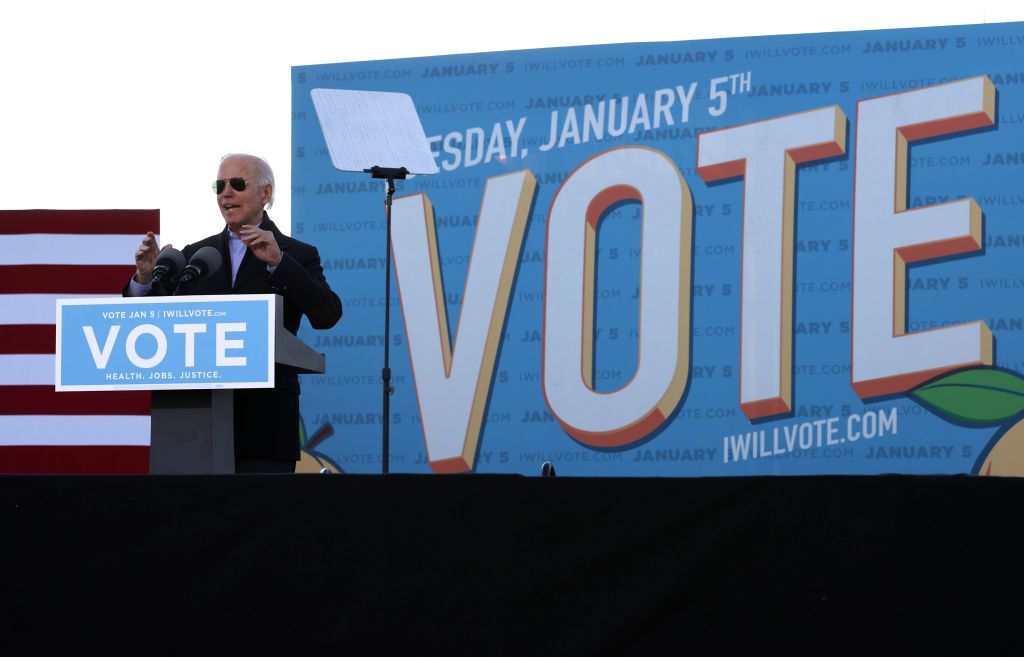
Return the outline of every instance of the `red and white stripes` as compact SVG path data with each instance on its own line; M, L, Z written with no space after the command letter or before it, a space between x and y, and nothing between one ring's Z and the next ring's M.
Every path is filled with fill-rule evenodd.
M30 210L22 211L0 211L0 473L144 473L148 471L150 393L146 392L54 392L55 312L57 298L118 296L134 270L132 256L146 231L159 232L159 210L96 210L78 211Z

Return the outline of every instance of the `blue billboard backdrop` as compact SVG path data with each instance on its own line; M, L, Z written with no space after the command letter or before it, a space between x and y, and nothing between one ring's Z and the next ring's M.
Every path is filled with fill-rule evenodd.
M536 474L547 460L562 474L614 476L724 476L778 474L964 473L1024 474L1024 429L1014 429L1024 410L1024 278L1021 274L1024 142L1024 23L565 48L295 67L293 71L293 234L319 246L328 279L345 301L345 320L329 332L302 331L301 337L328 356L328 373L303 378L302 412L307 432L331 436L316 449L348 472L380 471L383 308L392 307L391 471L482 472ZM384 300L384 189L379 180L334 170L311 96L313 89L360 89L411 94L441 173L399 182L395 201L393 298Z

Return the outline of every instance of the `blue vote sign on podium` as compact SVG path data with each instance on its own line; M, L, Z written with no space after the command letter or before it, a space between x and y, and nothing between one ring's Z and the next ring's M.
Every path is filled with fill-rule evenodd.
M55 388L59 391L166 389L267 388L274 386L275 342L275 294L168 297L65 299L57 300L56 361Z

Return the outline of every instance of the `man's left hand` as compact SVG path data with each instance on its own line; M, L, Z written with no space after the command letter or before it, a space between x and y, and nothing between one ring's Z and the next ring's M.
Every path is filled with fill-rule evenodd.
M281 261L282 253L272 232L249 225L244 225L239 230L238 235L258 259L272 266L276 267Z

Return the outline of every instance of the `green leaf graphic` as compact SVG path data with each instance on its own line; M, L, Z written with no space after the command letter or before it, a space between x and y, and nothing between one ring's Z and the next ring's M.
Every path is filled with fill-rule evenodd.
M930 381L909 392L909 396L930 409L955 421L981 425L996 425L1004 423L1024 411L1024 377L1016 373L987 367L980 367L959 371Z

